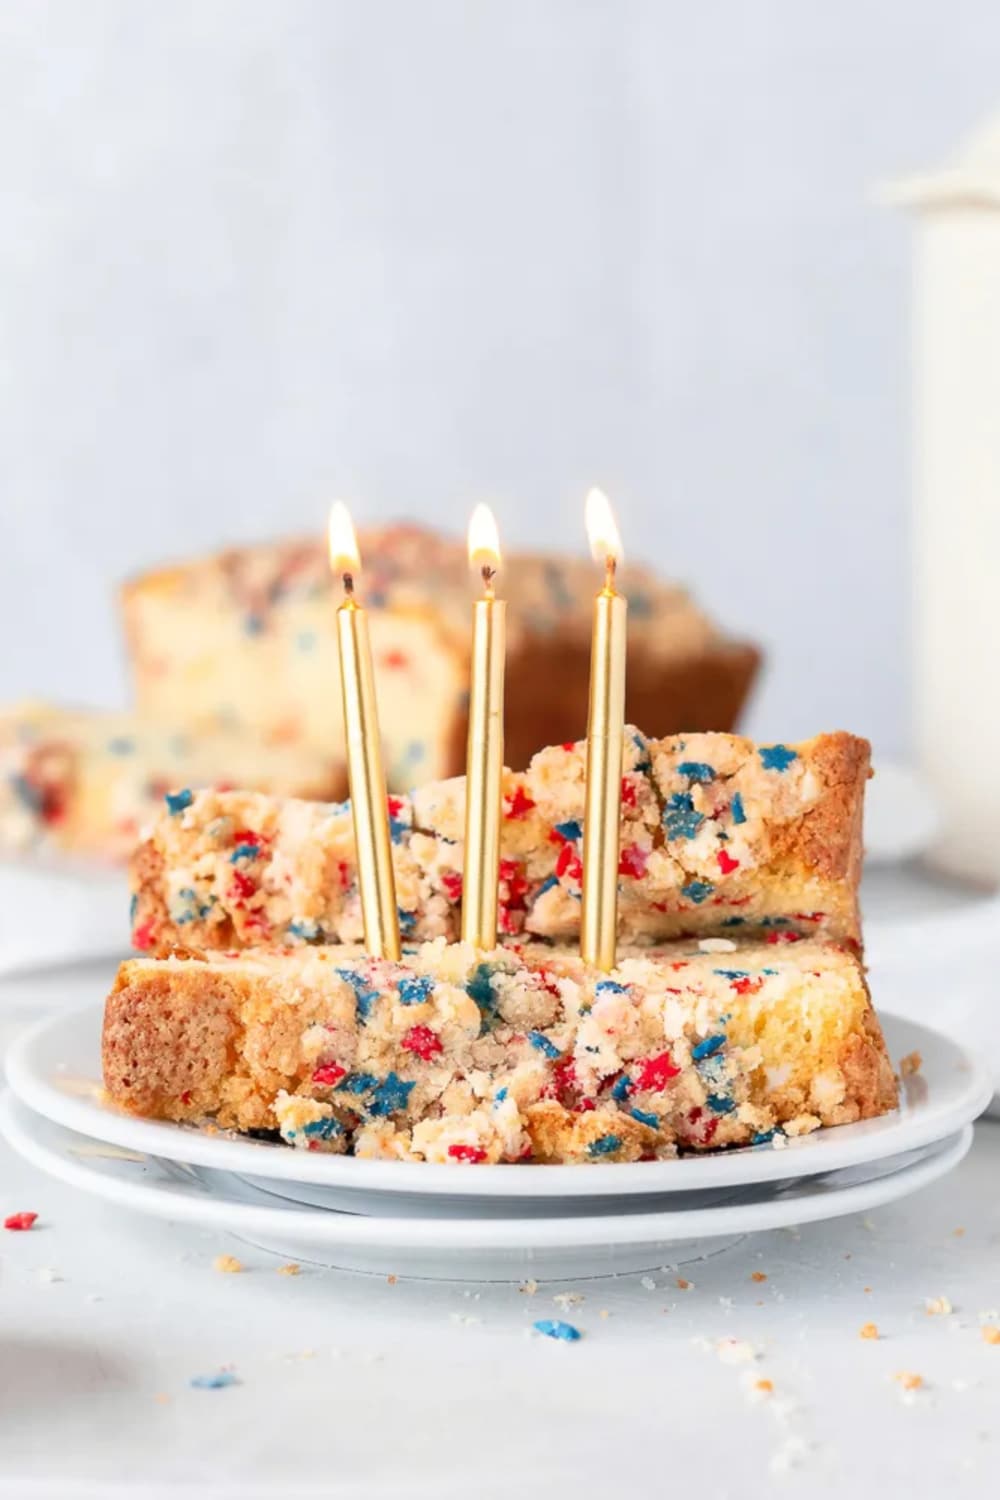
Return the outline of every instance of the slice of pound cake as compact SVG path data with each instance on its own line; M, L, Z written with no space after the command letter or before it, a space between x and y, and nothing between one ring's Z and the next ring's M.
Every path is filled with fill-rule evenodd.
M631 728L625 738L620 859L620 933L624 942L651 942L692 934L761 932L773 947L812 935L859 943L857 892L861 866L863 790L870 771L868 742L845 733L824 734L798 745L759 745L721 732L650 740ZM321 805L238 792L172 792L133 863L133 938L138 949L164 953L177 944L200 949L360 941L362 928L349 804ZM578 743L539 751L525 773L506 773L498 918L502 934L571 939L579 930L586 747ZM458 777L389 800L401 932L412 939L458 936L462 889L464 780Z
M142 829L162 807L165 793L179 784L201 787L243 786L279 796L327 798L344 794L346 779L342 764L330 756L303 747L257 746L236 734L194 735L140 721L134 715L98 710L68 709L32 702L0 713L0 853L57 852L123 863L133 851Z
M125 586L123 604L137 706L149 716L198 729L234 728L261 742L329 747L343 744L339 666L333 620L336 594L322 537L231 549L211 557L150 573ZM362 592L369 620L390 789L406 790L417 781L447 777L464 770L472 592L465 541L413 525L393 525L361 533ZM586 723L594 569L586 558L513 555L505 560L501 592L509 602L505 736L508 762L522 770L538 746L574 738ZM757 670L757 648L727 638L680 588L630 565L620 580L629 600L628 715L638 722L659 722L663 729L732 730Z
M239 1130L275 1129L293 1146L376 1157L443 1162L605 1162L671 1155L677 1150L753 1144L885 1113L897 1104L895 1081L858 959L839 945L807 938L792 946L719 938L622 951L613 973L599 973L566 948L535 944L507 946L486 954L442 940L412 947L398 965L339 946L124 962L106 1006L103 1042L104 1079L110 1100L132 1113L176 1121L210 1121Z

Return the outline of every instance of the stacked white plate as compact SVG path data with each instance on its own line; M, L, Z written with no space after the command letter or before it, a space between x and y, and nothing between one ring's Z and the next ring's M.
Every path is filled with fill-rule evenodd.
M221 1230L289 1259L311 1261L351 1270L446 1279L493 1280L544 1279L633 1272L694 1259L749 1233L869 1210L914 1192L958 1165L972 1143L971 1123L992 1097L990 1074L958 1044L919 1024L882 1016L893 1060L919 1052L923 1065L905 1078L900 1111L881 1119L817 1132L783 1144L649 1163L572 1166L444 1166L373 1161L293 1150L280 1144L126 1116L104 1102L100 1087L100 1006L89 1006L50 1017L16 1041L7 1058L8 1093L0 1100L0 1130L13 1148L40 1169L124 1209Z

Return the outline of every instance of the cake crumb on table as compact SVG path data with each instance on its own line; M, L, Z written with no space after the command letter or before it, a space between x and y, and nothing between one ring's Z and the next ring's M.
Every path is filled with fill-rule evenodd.
M878 1340L880 1336L877 1325L873 1322L866 1322L859 1331L859 1338L866 1340Z
M277 1267L277 1274L285 1276L299 1276L301 1269L299 1264L294 1262L290 1262Z
M530 1279L519 1285L518 1289L519 1293L532 1296L536 1294L538 1290L538 1283L535 1279Z
M951 1314L954 1311L953 1306L947 1297L943 1296L941 1297L925 1299L925 1313L930 1316Z
M694 1287L694 1283L683 1277L676 1277L676 1285L679 1290L686 1291L692 1290Z
M910 1077L919 1072L922 1066L922 1057L920 1052L915 1050L900 1059L899 1067L900 1075L904 1078Z
M1000 1326L994 1325L984 1325L981 1330L982 1337L985 1342L991 1345L1000 1345Z
M768 1280L767 1273L755 1269L751 1274L750 1279L757 1284Z
M893 1378L901 1387L905 1391L911 1392L924 1388L924 1378L919 1374L914 1372L900 1371L895 1374Z
M235 1257L229 1254L219 1254L213 1261L213 1269L218 1272L228 1274L241 1273L244 1269L243 1264Z

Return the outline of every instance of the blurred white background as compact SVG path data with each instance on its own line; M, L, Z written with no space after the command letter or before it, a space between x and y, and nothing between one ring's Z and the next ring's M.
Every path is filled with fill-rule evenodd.
M836 6L780 0L693 6L674 0L171 0L0 0L0 455L5 526L0 558L1 692L117 702L123 691L112 587L131 570L242 538L321 528L332 495L353 497L359 516L415 515L461 529L473 498L492 499L508 543L582 546L581 495L597 481L616 499L628 546L686 581L729 628L763 642L771 665L748 722L752 731L790 738L839 725L870 734L883 755L908 748L908 223L871 201L879 180L940 161L1000 96L1000 9L986 0L843 0Z

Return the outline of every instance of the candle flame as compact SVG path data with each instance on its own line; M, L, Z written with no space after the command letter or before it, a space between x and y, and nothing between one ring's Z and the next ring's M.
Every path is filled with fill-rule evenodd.
M330 566L334 573L352 576L360 570L361 563L357 540L352 520L346 505L340 501L335 501L331 508L328 526L328 542Z
M609 565L617 565L623 560L623 549L617 524L608 499L600 489L592 488L586 496L585 509L585 521L592 555L595 560Z
M475 507L469 522L468 533L468 554L471 567L494 572L499 568L501 559L499 537L495 519L489 507L479 502Z

